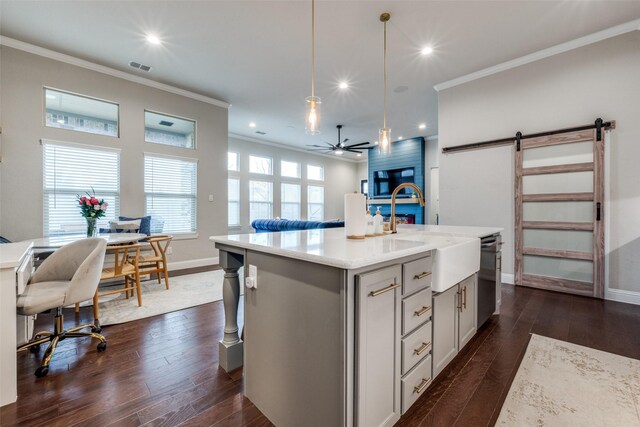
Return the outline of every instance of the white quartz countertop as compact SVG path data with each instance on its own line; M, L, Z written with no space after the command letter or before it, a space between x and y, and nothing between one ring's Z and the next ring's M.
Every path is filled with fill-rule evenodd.
M257 233L210 237L210 241L235 247L254 250L345 269L355 269L422 253L475 239L500 232L501 228L465 227L448 227L444 229L440 226L405 225L398 227L398 233L357 240L346 239L344 228L322 229L265 233ZM423 227L430 227L427 231Z
M25 241L23 242L0 244L0 269L11 268L15 268L19 267L22 261L34 244L32 241Z

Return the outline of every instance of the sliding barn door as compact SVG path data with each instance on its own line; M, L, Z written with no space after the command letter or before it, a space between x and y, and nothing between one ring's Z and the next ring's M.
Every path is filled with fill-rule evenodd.
M520 285L594 297L603 298L604 274L603 254L604 250L604 180L604 131L592 129L521 140L515 154L515 226L515 283Z

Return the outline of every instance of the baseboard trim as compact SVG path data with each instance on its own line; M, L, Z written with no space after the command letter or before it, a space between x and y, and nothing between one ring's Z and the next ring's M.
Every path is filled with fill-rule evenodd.
M173 262L168 262L168 270L171 271L182 270L186 269L206 266L219 264L219 257L213 257L209 258L206 258L190 260Z
M605 299L615 301L636 305L640 305L640 292L629 291L625 290L613 289L606 289L605 294Z
M514 276L513 274L503 273L501 275L501 280L503 284L508 284L513 285L514 283Z

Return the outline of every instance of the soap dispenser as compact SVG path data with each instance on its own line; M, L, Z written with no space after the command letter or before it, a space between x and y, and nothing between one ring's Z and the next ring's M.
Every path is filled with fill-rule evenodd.
M374 219L372 215L371 214L371 207L369 206L366 213L366 231L365 233L367 237L374 236L375 234Z
M375 216L373 218L374 230L374 234L377 235L383 235L384 233L383 217L382 217L380 209L380 206L378 206L377 209Z

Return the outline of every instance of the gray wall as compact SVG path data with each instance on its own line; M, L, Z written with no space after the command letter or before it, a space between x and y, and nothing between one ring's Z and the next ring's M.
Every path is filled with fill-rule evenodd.
M249 156L254 155L273 158L273 177L267 178L263 175L255 175L256 179L273 181L274 194L273 217L280 216L280 185L282 181L280 177L280 160L300 162L302 170L302 189L301 218L305 220L307 212L306 205L307 201L306 188L306 164L324 166L324 195L325 209L324 216L325 220L338 219L344 219L344 194L360 189L360 182L357 175L358 167L356 163L313 154L230 137L228 141L229 151L239 153L240 159L241 171L239 175L241 180L241 228L230 228L229 233L247 232L252 231L249 222L249 210L248 203L249 195L248 183L252 176L248 171ZM310 185L319 185L314 180Z
M41 138L107 147L121 148L121 215L140 216L144 214L143 168L143 153L150 152L198 159L198 238L174 241L171 262L215 257L217 252L208 240L210 235L226 234L227 196L226 176L227 128L227 109L100 73L2 46L0 52L0 99L2 135L0 174L0 233L13 241L41 237L43 227L42 204L42 149L39 142ZM43 85L113 101L120 104L120 138L115 138L59 129L43 127ZM144 142L144 108L197 120L197 149L190 150ZM213 194L214 202L208 202L208 194Z
M630 33L571 51L442 91L439 95L439 143L443 147L510 136L519 130L526 134L592 123L597 117L617 121L617 128L610 133L609 154L606 164L610 177L606 184L610 199L608 204L609 250L607 254L609 287L616 289L640 292L640 175L638 167L640 149L640 31ZM493 148L440 156L440 215L443 224L504 226L503 266L505 273L513 273L514 229L513 148Z

